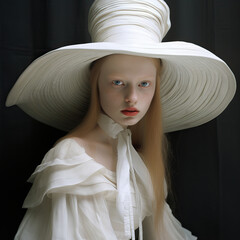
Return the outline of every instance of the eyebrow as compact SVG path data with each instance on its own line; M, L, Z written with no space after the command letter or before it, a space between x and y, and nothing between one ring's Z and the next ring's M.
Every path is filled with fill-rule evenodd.
M114 78L118 79L127 78L126 76L118 74L114 75L116 74L109 74L108 77L110 78ZM155 80L155 75L145 75L141 76L141 79L144 80L148 80L154 78Z

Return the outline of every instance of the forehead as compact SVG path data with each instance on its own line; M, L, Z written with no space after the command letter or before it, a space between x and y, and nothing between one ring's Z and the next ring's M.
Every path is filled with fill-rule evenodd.
M106 73L111 73L113 72L120 73L124 72L128 73L135 72L142 73L155 74L157 68L160 63L160 59L147 58L149 57L136 56L120 54L115 54L103 58L102 61L103 61L101 65L101 72Z

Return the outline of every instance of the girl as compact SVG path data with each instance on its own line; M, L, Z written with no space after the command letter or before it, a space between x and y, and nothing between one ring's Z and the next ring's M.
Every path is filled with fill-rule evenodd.
M39 120L57 128L69 131L46 155L31 177L34 184L23 204L28 210L14 239L135 239L135 229L139 228L139 239L197 239L187 230L174 218L165 200L168 191L165 185L166 167L164 163L165 150L163 142L165 132L196 126L216 117L228 104L235 92L235 83L233 75L224 62L208 51L192 44L184 43L160 43L170 26L168 7L164 1L151 0L137 1L116 1L96 0L91 9L89 17L90 30L94 43L66 47L53 51L38 59L24 72L10 93L7 103L9 105L17 104L26 112Z

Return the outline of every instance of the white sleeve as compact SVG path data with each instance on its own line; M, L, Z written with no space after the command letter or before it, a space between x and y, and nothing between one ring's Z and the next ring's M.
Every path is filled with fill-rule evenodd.
M105 239L118 240L112 228L105 201L101 194L94 196L80 197L74 195L56 194L52 194L51 198L46 197L43 202L39 206L29 209L28 210L23 220L15 237L15 240L92 240L107 240Z
M107 208L107 204L105 198L105 194L111 192L116 192L115 185L104 176L104 169L102 165L98 164L90 157L86 155L85 150L72 140L64 140L58 144L46 154L41 164L37 167L30 180L34 181L33 185L26 198L23 207L28 209L24 217L16 235L14 240L94 240L117 239L113 230Z
M193 236L190 231L182 227L181 223L174 217L170 208L168 204L166 203L164 204L163 215L163 225L160 232L159 236L154 236L153 220L152 216L147 217L144 219L143 226L144 240L166 240L164 239L171 240L195 240L198 238L194 236Z

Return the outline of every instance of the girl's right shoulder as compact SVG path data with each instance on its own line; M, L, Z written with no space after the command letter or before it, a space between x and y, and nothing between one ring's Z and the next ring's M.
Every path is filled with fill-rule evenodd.
M81 144L81 140L78 140L74 138L63 138L59 140L54 144L54 145L45 155L40 166L44 167L43 166L59 164L70 164L74 162L83 162L91 160L91 157L87 155L84 146L84 144Z
M86 154L85 149L73 138L64 138L56 144L53 148L48 151L40 165L39 164L31 176L28 181L34 183L24 203L24 207L28 208L37 206L42 202L45 196L51 196L52 193L61 193L83 195L95 195L99 185L99 181L104 187L106 182L110 189L114 190L113 184L105 177L105 170L103 166L95 162L90 156ZM89 185L89 189L85 187ZM90 180L91 184L88 184Z

